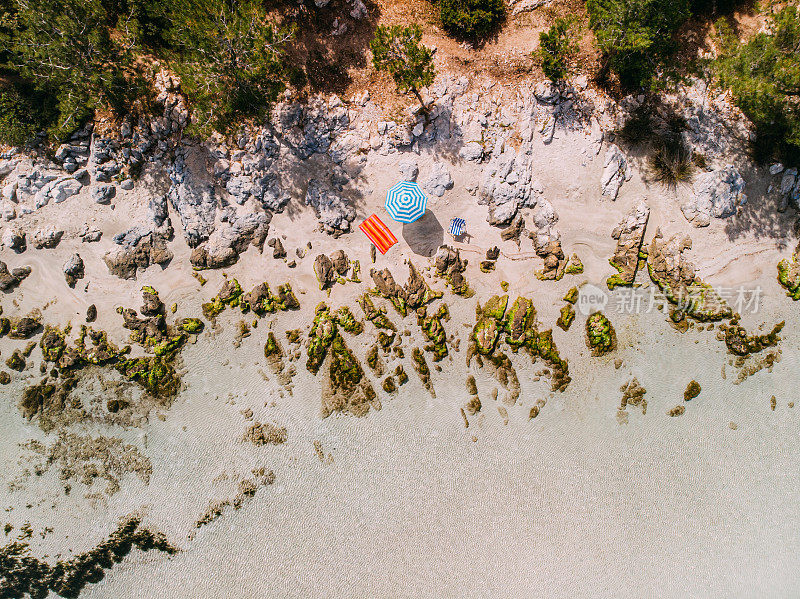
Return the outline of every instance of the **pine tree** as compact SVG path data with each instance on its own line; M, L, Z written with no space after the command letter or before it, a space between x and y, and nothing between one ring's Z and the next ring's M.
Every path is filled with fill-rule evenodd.
M379 26L370 45L373 56L373 65L377 70L389 72L393 78L399 93L412 93L418 100L424 109L425 105L419 89L429 86L433 82L436 73L433 63L433 51L421 43L421 28L415 24L406 27L396 26Z

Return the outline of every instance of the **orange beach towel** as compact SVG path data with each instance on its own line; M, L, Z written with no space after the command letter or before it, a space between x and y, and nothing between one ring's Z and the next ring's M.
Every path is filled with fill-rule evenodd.
M358 226L372 242L382 254L385 254L393 245L397 243L397 239L381 220L374 214L373 214Z

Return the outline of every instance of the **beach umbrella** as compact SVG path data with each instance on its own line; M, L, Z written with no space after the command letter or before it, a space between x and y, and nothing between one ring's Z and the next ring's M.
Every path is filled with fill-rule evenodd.
M423 216L426 210L427 201L426 197L415 182L406 181L402 181L391 187L388 192L385 205L386 209L394 220L403 223L411 223Z
M398 241L385 224L374 214L359 225L360 230L366 235L383 255Z

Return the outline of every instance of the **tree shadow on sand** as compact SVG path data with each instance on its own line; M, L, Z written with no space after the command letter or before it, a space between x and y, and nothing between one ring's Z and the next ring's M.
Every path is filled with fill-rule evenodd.
M731 241L736 241L750 235L760 240L767 239L774 240L776 247L782 250L794 244L795 236L795 224L798 219L797 212L791 207L783 212L779 211L781 200L778 192L774 189L769 194L767 191L770 184L777 186L781 178L764 177L764 170L752 166L740 167L743 178L750 183L747 188L748 202L737 210L737 214L729 218L725 226L725 233Z
M343 0L334 0L322 8L313 7L313 2L295 7L293 18L300 25L296 37L287 52L290 64L304 67L310 93L343 93L353 81L348 70L364 68L367 64L367 49L373 37L381 13L376 3L371 0L363 0L367 13L359 18L353 18L355 6Z

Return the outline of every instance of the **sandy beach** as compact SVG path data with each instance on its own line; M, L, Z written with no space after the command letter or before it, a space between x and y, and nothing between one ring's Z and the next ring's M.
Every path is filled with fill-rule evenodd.
M36 205L38 194L17 192L14 218L4 221L1 258L9 269L32 269L0 297L12 334L0 339L3 362L35 343L0 393L0 549L19 541L29 556L52 565L96 550L127 517L167 542L145 552L140 542L79 587L81 598L418 597L791 597L800 589L798 451L800 325L775 267L794 255L796 210L780 210L782 174L752 164L741 150L741 135L696 129L697 148L728 142L727 152L710 153L706 173L715 176L734 164L746 183L746 203L736 190L732 214L700 227L687 216L701 194L692 184L668 188L652 181L642 159L613 136L622 114L583 83L546 102L532 81L506 87L444 74L430 94L437 114L401 143L375 101L325 99L312 118L328 123L346 114L349 125L324 130L330 148L297 157L297 124L280 131L269 164L288 200L276 210L228 183L266 154L267 127L239 147L178 141L171 155L148 162L130 190L118 185L111 201L97 202L95 178L66 198ZM712 317L663 302L660 309L645 310L650 292L682 282L690 270L690 281L723 291L732 311ZM401 179L418 180L428 199L426 217L406 226L392 220L383 206L388 188ZM607 283L620 243L611 233L644 203L647 211L639 243L627 248L635 279L610 291ZM605 354L589 343L584 297L600 292L616 344ZM513 351L513 319L483 314L494 296L508 296L507 316L520 296L535 306L520 351ZM2 161L3 185L61 171L53 162L20 154ZM318 373L309 368L323 301L349 353L338 354L328 339ZM399 243L374 261L358 224L374 213L386 222ZM300 306L242 311L249 292L265 281L274 295L287 282ZM401 288L410 276L409 263L432 291L415 307L411 291L383 294L375 274L387 268ZM91 363L88 339L73 364L63 364L83 325L106 334L94 347L115 346L106 362ZM455 294L451 274L436 270L442 245L459 251L470 293ZM346 272L321 281L314 264L341 249L350 262ZM42 397L28 414L23 400L36 385L61 385L66 378L75 387ZM174 368L174 393L149 383L155 363ZM379 329L360 304L366 294L397 330ZM558 391L559 362L543 349L547 329L571 380ZM33 247L34 234L51 226L63 232L54 247ZM44 354L49 326L65 334L55 360ZM334 404L335 379L355 372L359 382ZM77 252L85 271L71 288L64 264ZM577 295L569 330L555 326L574 287ZM691 248L660 250L654 238L690 237ZM635 379L647 392L621 408L622 388ZM480 324L500 327L496 344L482 352ZM22 317L32 317L40 328L24 338L11 338ZM454 240L447 232L452 217L465 218L468 236ZM726 329L740 324L748 350L738 354ZM430 390L418 374L413 351L419 348L430 371ZM11 229L27 234L27 250L5 243ZM309 181L339 178L319 200ZM445 341L433 341L422 328L439 319ZM343 375L332 364L348 354L359 364ZM347 306L364 331L348 331L341 308ZM625 154L608 193L608 163ZM624 308L632 289L646 299L639 309ZM234 279L241 288L231 301L219 299ZM682 99L689 112L697 107L694 87ZM692 380L701 386L699 396L683 399ZM148 293L161 303L146 319ZM286 101L275 113L278 121L296 105ZM481 138L479 157L461 150ZM170 259L149 252L163 240ZM183 319L200 319L202 331L189 330ZM672 270L660 280L659 258ZM396 307L399 298L409 303L405 317ZM87 323L88 306L96 306L96 320ZM446 358L433 360L444 342ZM281 349L270 356L272 337Z

